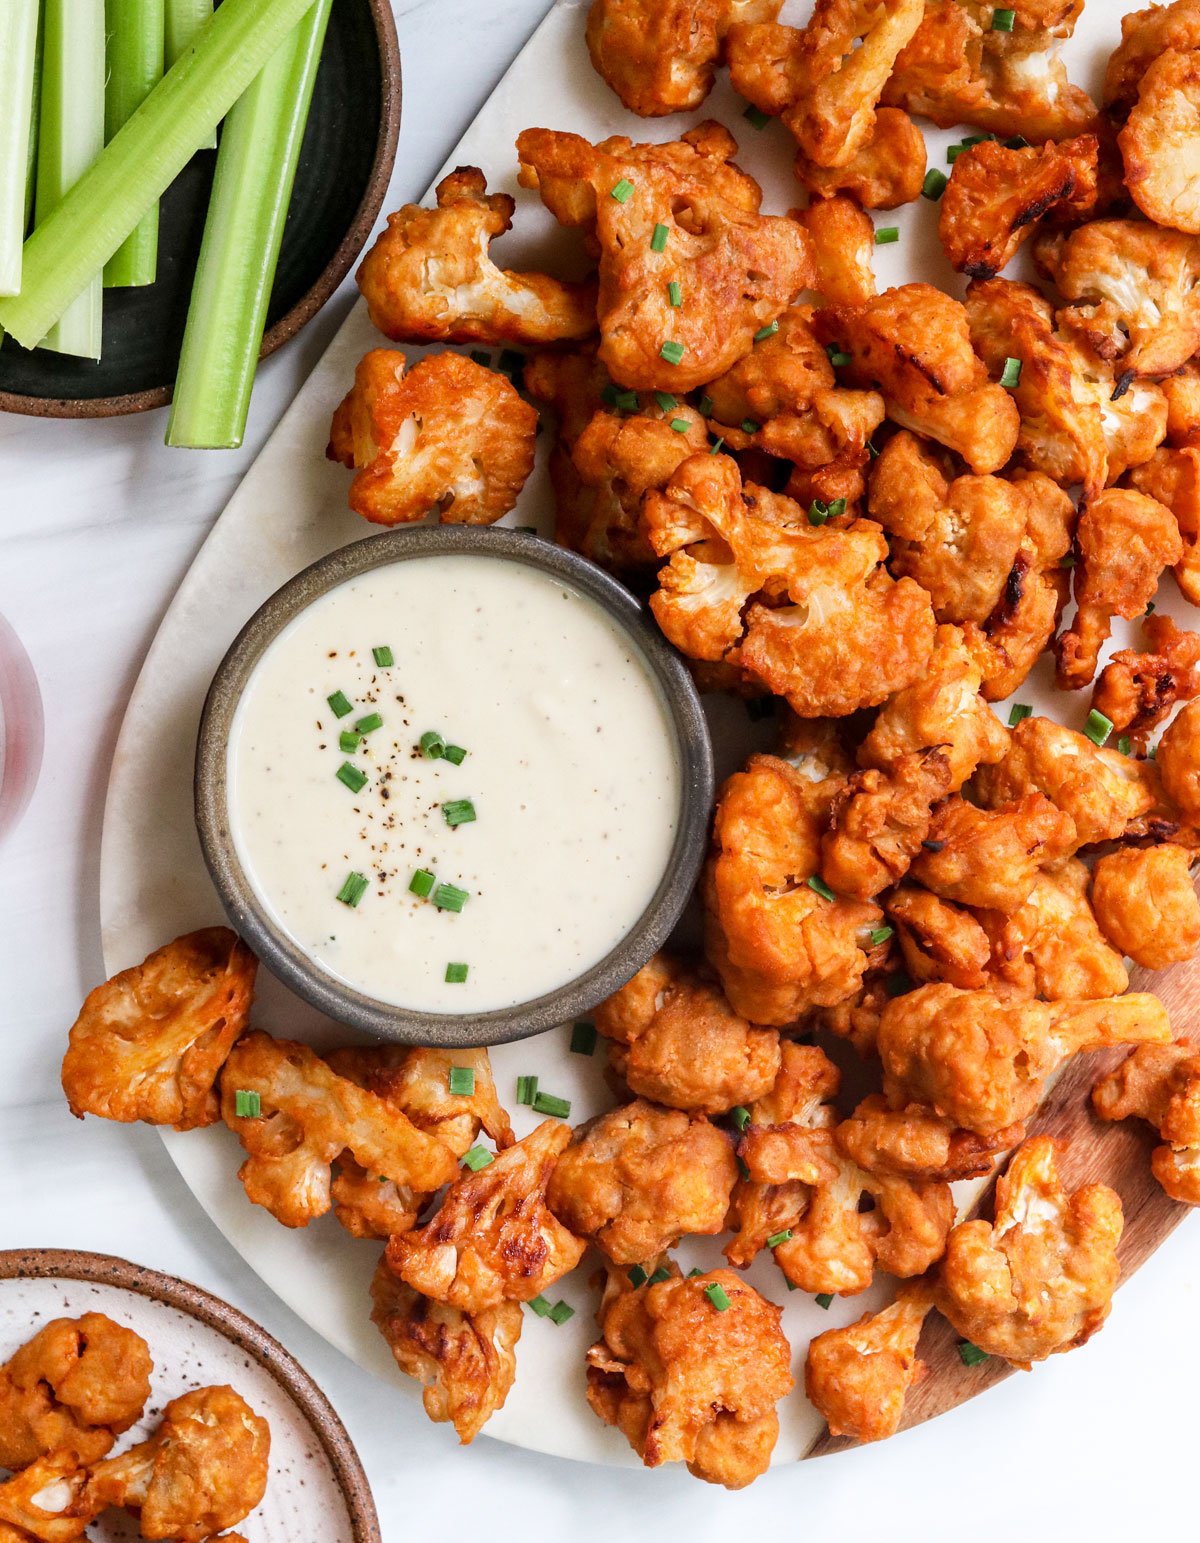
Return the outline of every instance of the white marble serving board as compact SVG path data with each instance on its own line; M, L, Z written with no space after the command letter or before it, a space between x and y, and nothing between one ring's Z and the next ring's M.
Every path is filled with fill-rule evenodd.
M180 932L223 919L195 838L192 815L192 761L201 703L220 658L244 622L279 585L323 554L374 531L346 510L347 473L323 459L330 418L364 352L382 343L359 303L211 532L165 617L134 691L114 758L105 813L101 881L104 955L110 972L127 966ZM514 141L521 128L539 125L576 131L594 140L619 132L641 139L667 139L708 115L726 121L740 142L739 162L761 182L767 212L783 212L801 201L791 170L794 148L780 124L755 132L743 117L744 106L723 77L701 113L659 123L629 115L593 72L583 41L586 0L561 0L529 42L445 165L481 165L491 186L517 197L516 229L496 244L495 255L506 267L544 267L568 277L581 269L578 235L557 228L536 197L517 188ZM352 1240L331 1220L291 1233L247 1202L235 1177L240 1149L231 1134L219 1129L182 1136L166 1133L167 1148L199 1202L251 1266L301 1318L360 1364L397 1380L398 1396L415 1396L416 1386L399 1376L368 1319L367 1289L379 1247ZM486 1434L537 1451L606 1463L633 1462L625 1441L594 1418L584 1400L583 1354L595 1334L588 1262L556 1291L578 1309L564 1327L529 1315L518 1351L518 1378L504 1409L491 1419ZM600 1061L569 1054L567 1033L560 1031L492 1052L501 1094L511 1108L516 1075L536 1072L543 1088L573 1099L573 1122L610 1105ZM936 237L937 205L920 200L881 219L900 228L900 240L875 252L880 288L922 277L958 294L962 283L946 264ZM754 1284L783 1305L799 1388L807 1340L817 1331L855 1319L878 1295L837 1301L827 1313L801 1292L788 1293L774 1264L760 1258L749 1274ZM1091 0L1067 53L1072 79L1097 94L1106 56L1118 37L1119 6ZM339 1031L261 971L256 1021L276 1033L329 1042ZM823 1427L799 1391L784 1403L776 1463L800 1458ZM712 702L718 776L733 770L749 744L743 709L730 701ZM542 436L537 469L507 523L552 529L552 507ZM1085 701L1052 694L1044 661L1020 696L1076 727L1087 713ZM961 137L925 126L930 166L945 165L945 146ZM684 1265L720 1263L717 1245L687 1244L678 1253ZM810 0L787 0L783 19L803 23ZM1160 606L1183 617L1187 610L1171 585ZM535 1122L518 1107L513 1120L520 1136Z

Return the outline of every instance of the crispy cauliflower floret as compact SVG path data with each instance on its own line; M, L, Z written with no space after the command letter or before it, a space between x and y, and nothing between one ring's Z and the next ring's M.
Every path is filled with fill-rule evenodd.
M783 0L650 0L592 0L585 37L594 68L630 110L646 118L693 110L699 107L713 87L716 65L723 60L726 35L732 24L772 22Z
M1200 309L1193 298L1200 278L1200 239L1133 220L1105 220L1083 225L1069 234L1043 232L1035 242L1035 258L1066 299L1082 309L1082 313L1102 352L1119 361L1119 370L1141 376L1167 375L1187 362L1200 348Z
M1146 849L1126 848L1098 859L1092 874L1092 905L1102 933L1122 952L1144 967L1158 970L1189 959L1200 942L1200 908L1190 871L1191 853L1180 846L1169 843Z
M1146 650L1122 649L1113 654L1098 678L1092 700L1092 707L1110 720L1117 735L1126 734L1136 743L1142 745L1151 731L1171 713L1177 704L1200 695L1200 634L1180 630L1168 615L1154 614L1143 621Z
M898 59L883 96L884 103L903 107L945 128L964 123L1002 136L1021 135L1033 142L1064 139L1089 130L1097 110L1085 92L1069 83L1059 52L1062 42L1072 34L1083 0L1036 0L1015 6L1012 31L995 29L991 0L927 0L921 25Z
M780 1069L773 1086L749 1107L750 1120L743 1128L738 1154L759 1183L781 1185L794 1181L810 1184L833 1177L836 1170L830 1158L828 1143L815 1132L828 1132L837 1118L832 1102L840 1087L840 1073L820 1048L789 1041L784 1043Z
M806 882L819 870L821 833L833 790L825 792L787 762L774 757L756 756L720 790L714 824L714 851L703 880L707 952L734 1009L755 1023L784 1026L795 1022L809 1007L834 1005L856 994L868 961L869 933L881 918L877 907L838 898L828 902Z
M978 989L987 983L987 970L991 955L990 942L980 922L968 912L915 885L902 885L886 897L884 904L889 921L893 923L907 972L918 983L941 981L967 989Z
M406 372L406 357L398 351L378 349L367 354L356 369L355 384L335 413L327 456L357 471L348 495L351 509L374 523L389 525L417 522L435 510L446 523L492 524L512 509L534 465L537 411L522 399L507 378L452 352L428 357Z
M219 926L189 933L152 952L143 963L121 972L89 993L70 1032L70 1043L62 1065L62 1084L72 1111L79 1119L88 1113L123 1122L143 1121L187 1130L212 1124L218 1117L218 1100L214 1087L222 1065L247 1025L258 961L230 930Z
M793 216L810 236L814 273L811 285L827 304L857 306L864 304L877 295L873 264L875 245L875 227L869 215L849 197L836 196L812 201L806 209L794 211Z
M1078 610L1070 628L1057 639L1058 683L1062 689L1077 689L1094 679L1100 650L1108 638L1113 615L1131 619L1142 614L1156 591L1162 570L1181 561L1182 544L1175 518L1165 505L1132 490L1110 489L1087 503L1080 517L1075 538L1079 556L1074 572L1074 592Z
M1194 1045L1181 1040L1168 1045L1139 1046L1118 1068L1098 1081L1092 1092L1093 1107L1100 1118L1109 1122L1133 1117L1144 1119L1156 1128L1164 1142L1153 1151L1151 1161L1153 1174L1170 1198L1186 1204L1200 1204L1200 1057Z
M1116 752L1099 749L1085 736L1037 715L1023 719L1012 732L1008 753L998 764L980 769L973 787L984 808L996 809L1016 802L1033 792L1043 793L1075 821L1078 845L1085 846L1121 838L1155 807L1155 793L1137 762Z
M22 1471L0 1482L0 1543L27 1543L31 1538L46 1543L70 1543L84 1536L86 1527L102 1507L90 1506L86 1491L90 1472L69 1451L53 1453L32 1463Z
M1073 859L1039 876L1024 904L1009 916L999 912L981 912L981 923L992 939L992 989L998 995L1036 996L1045 1000L1096 999L1120 995L1129 987L1129 977L1121 955L1109 946L1088 900L1089 872L1083 862Z
M930 831L933 805L946 796L951 778L949 762L939 748L903 756L887 771L868 769L855 773L837 795L831 808L830 829L822 839L822 876L833 889L858 900L870 900L903 878Z
M1166 795L1190 824L1200 823L1200 702L1192 702L1183 708L1168 727L1159 744L1157 766Z
M1200 363L1193 359L1173 375L1167 377L1160 384L1167 403L1166 444L1172 448L1188 448L1200 445Z
M950 264L973 279L993 279L1012 259L1039 222L1051 210L1074 215L1089 209L1096 200L1098 141L1092 134L1061 143L1012 148L991 140L970 147L957 157L939 209L939 237Z
M508 1301L529 1301L577 1266L586 1245L557 1220L545 1200L556 1162L572 1139L569 1126L549 1119L478 1171L463 1172L450 1186L437 1213L421 1229L391 1237L385 1256L391 1272L423 1295L475 1316Z
M267 1209L287 1227L303 1227L336 1205L343 1224L359 1235L373 1235L361 1210L360 1192L365 1181L369 1195L389 1184L396 1187L390 1194L408 1197L409 1225L415 1217L417 1195L428 1195L454 1177L454 1154L436 1138L418 1129L399 1108L337 1073L305 1044L274 1039L258 1030L244 1037L231 1055L222 1077L222 1117L249 1154L238 1173L250 1201ZM240 1114L240 1095L257 1095L259 1115ZM331 1181L331 1168L347 1155L354 1160L349 1173Z
M1031 1116L1041 1101L1045 1078L1076 1053L1125 1044L1169 1042L1170 1028L1165 1009L1156 997L1144 993L1093 1001L1002 1001L987 991L963 991L941 984L924 986L891 1001L882 1014L877 1045L885 1073L884 1093L893 1105L913 1100L930 1106L960 1126L987 1138Z
M1045 1136L1024 1143L996 1185L995 1221L966 1220L953 1230L935 1284L935 1303L959 1334L982 1350L1026 1369L1030 1363L1081 1345L1101 1327L1108 1314L1120 1271L1116 1253L1123 1226L1121 1202L1114 1190L1094 1183L1067 1194L1057 1174L1056 1156L1064 1145Z
M659 953L618 991L594 1010L596 1028L610 1040L609 1065L636 1096L672 1107L712 1115L755 1101L773 1086L780 1064L779 1037L775 1030L756 1028L730 1008L719 988L677 959Z
M832 306L816 313L813 324L820 342L846 350L852 358L844 373L851 385L881 390L890 420L934 439L963 456L972 472L991 473L1007 463L1016 445L1020 424L1019 414L1007 390L988 381L987 371L971 346L967 315L961 304L927 283L903 284L859 306Z
M1128 473L1127 481L1132 488L1169 508L1176 520L1182 547L1181 554L1173 570L1181 592L1193 604L1200 604L1200 448L1159 449L1147 460Z
M996 1155L1021 1139L1024 1127L1015 1124L988 1141L916 1103L894 1110L880 1094L866 1098L849 1118L837 1124L833 1136L840 1151L868 1172L952 1182L987 1175L992 1171Z
M259 1505L267 1491L270 1428L230 1386L215 1386L187 1392L166 1405L161 1424L148 1440L95 1466L88 1480L87 1501L94 1514L113 1506L137 1512L141 1538L199 1543L239 1522Z
M781 1311L728 1269L684 1279L675 1276L651 1285L608 1293L599 1316L601 1338L587 1353L587 1393L589 1404L601 1419L621 1430L647 1467L683 1460L695 1477L739 1490L767 1469L778 1434L777 1402L791 1391L790 1349L780 1326Z
M84 1465L95 1462L110 1450L117 1436L130 1428L141 1416L150 1393L151 1358L146 1343L137 1333L96 1312L52 1321L18 1349L0 1370L0 1468L16 1471L51 1453L69 1453Z
M665 1251L685 1235L715 1235L721 1231L737 1169L728 1136L702 1116L659 1108L639 1098L582 1126L558 1161L548 1192L549 1208L574 1232L593 1240L616 1264L632 1265Z
M849 1436L863 1443L887 1438L899 1428L908 1391L922 1380L926 1369L916 1353L921 1330L933 1303L926 1289L918 1286L902 1289L894 1303L876 1313L868 1313L846 1328L827 1330L810 1342L805 1365L805 1391L810 1401L825 1418L832 1436Z
M1150 64L1140 82L1138 99L1118 137L1124 163L1126 188L1143 214L1157 224L1192 234L1200 233L1200 160L1196 154L1200 138L1200 58L1196 53L1167 50Z
M911 875L936 895L959 904L1013 912L1027 900L1042 868L1063 861L1077 846L1076 822L1043 794L1034 792L1013 803L990 809L979 808L959 797L949 799L936 810L929 829L929 837L912 864Z
M382 1258L371 1284L372 1319L384 1337L400 1370L422 1383L425 1414L434 1422L452 1422L462 1444L469 1444L506 1399L516 1374L515 1346L521 1334L523 1313L520 1303L508 1300L475 1314L422 1296L395 1276Z
M816 528L793 501L751 483L744 488L732 458L705 454L684 461L663 494L648 493L643 509L643 528L652 547L667 562L649 605L670 641L694 659L735 663L806 717L841 716L878 701L918 677L932 646L934 625L926 594L909 579L894 583L882 567L887 548L879 527L863 520L844 530Z
M795 176L814 198L826 198L845 193L866 209L890 209L913 201L920 195L925 178L927 161L923 135L907 114L898 108L880 108L876 113L874 127L870 138L847 163L833 168L818 166L799 151L795 164Z
M1136 102L1140 82L1155 59L1167 50L1190 52L1200 49L1200 0L1177 0L1171 4L1154 3L1143 9L1129 12L1121 17L1122 41L1109 58L1102 99L1103 105L1126 113Z
M779 113L807 159L822 167L846 166L870 140L875 128L876 108L897 56L919 27L924 0L817 0L811 19L802 31L772 23L740 25L731 30L729 49L731 78L735 89L765 112Z
M388 217L388 227L365 257L356 276L375 326L393 341L545 344L585 338L596 330L595 282L565 283L540 273L513 273L496 268L489 256L490 240L511 228L515 200L505 193L487 194L485 177L477 167L459 167L437 185L435 210L409 204Z
M600 356L619 385L639 389L683 393L716 377L750 350L755 334L778 317L810 279L807 240L793 220L758 213L761 195L756 183L728 163L738 147L728 131L710 122L688 132L680 142L637 147L621 137L594 146L580 136L543 129L527 129L518 138L522 185L536 188L556 219L593 228L600 251L598 314L601 337ZM678 284L686 303L673 306L671 285ZM659 224L669 229L665 245L652 239Z

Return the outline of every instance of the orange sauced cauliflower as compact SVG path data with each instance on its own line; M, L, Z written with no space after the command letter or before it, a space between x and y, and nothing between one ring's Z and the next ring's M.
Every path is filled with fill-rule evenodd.
M884 904L889 922L894 926L908 976L918 983L941 981L967 989L977 989L988 983L988 969L991 958L991 946L983 926L970 912L949 902L914 884L903 884L886 896Z
M1125 848L1099 858L1092 871L1092 903L1101 931L1124 954L1146 968L1158 970L1189 959L1200 942L1200 908L1190 870L1192 854L1179 845L1166 843L1148 849Z
M1200 695L1200 633L1180 630L1168 615L1159 613L1146 617L1142 625L1146 649L1122 649L1113 654L1098 676L1092 700L1093 708L1109 719L1117 736L1127 734L1135 744L1144 745L1148 734L1181 703Z
M926 149L922 132L907 114L898 108L881 108L876 111L874 127L870 137L848 162L836 167L819 166L799 151L795 163L795 176L813 197L826 198L838 194L846 194L867 209L890 209L912 202L920 195L926 174Z
M939 748L902 755L888 771L871 768L854 773L836 795L830 813L830 828L822 839L822 878L837 892L858 900L870 900L902 879L925 842L934 820L933 807L948 793L951 776L949 761Z
M862 305L875 296L877 291L873 267L875 244L875 227L869 215L850 198L838 195L811 201L807 208L793 212L793 217L809 235L814 269L812 286L828 305Z
M1089 871L1081 861L1072 859L1039 875L1025 902L1013 912L981 911L980 919L992 942L990 987L998 996L1039 997L1045 1000L1096 999L1116 996L1128 989L1129 976L1121 953L1110 946L1088 899Z
M1038 791L1010 804L983 810L959 796L946 800L935 812L925 843L912 864L912 876L939 897L960 904L1012 913L1026 902L1043 866L1053 866L1071 853L1078 842L1074 820Z
M1139 83L1138 97L1118 138L1124 165L1125 185L1141 212L1157 224L1191 234L1200 233L1200 194L1197 190L1197 141L1200 134L1200 55L1168 49L1149 64Z
M927 1370L916 1354L921 1331L933 1303L927 1289L919 1285L902 1288L895 1301L877 1313L868 1313L848 1327L827 1330L810 1342L805 1365L805 1392L828 1423L831 1435L846 1435L864 1443L887 1438L899 1428L908 1391L919 1383Z
M1200 1057L1194 1045L1180 1039L1169 1045L1140 1046L1116 1069L1098 1081L1092 1093L1093 1108L1101 1119L1108 1121L1136 1118L1145 1120L1158 1131L1163 1143L1152 1152L1151 1165L1155 1178L1171 1198L1186 1204L1200 1204Z
M1200 702L1193 701L1182 709L1167 728L1159 744L1157 765L1165 794L1190 825L1200 824Z
M1136 101L1140 82L1155 59L1167 50L1190 52L1200 49L1200 0L1175 0L1170 4L1153 3L1141 9L1126 12L1121 18L1121 42L1111 55L1107 66L1102 99L1104 106L1125 115Z
M1176 521L1182 546L1181 554L1174 568L1175 577L1183 596L1193 604L1200 604L1200 446L1175 449L1159 449L1149 458L1129 472L1126 480L1131 487L1169 508Z

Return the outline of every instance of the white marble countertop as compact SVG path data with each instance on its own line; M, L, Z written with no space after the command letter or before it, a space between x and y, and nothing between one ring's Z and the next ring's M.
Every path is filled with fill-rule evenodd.
M113 1253L195 1280L249 1312L282 1339L325 1387L358 1445L375 1491L386 1543L478 1533L499 1541L566 1528L573 1538L755 1535L782 1521L789 1535L907 1540L1115 1539L1143 1521L1156 1533L1184 1519L1185 1476L1195 1444L1193 1380L1200 1377L1196 1324L1200 1226L1188 1221L1120 1294L1110 1324L1086 1349L1010 1380L982 1400L885 1446L772 1473L741 1496L711 1489L680 1473L606 1470L531 1456L483 1438L461 1453L447 1428L428 1426L417 1405L351 1365L307 1330L252 1275L189 1196L153 1131L71 1121L58 1093L57 1071L66 1030L85 991L101 977L97 893L101 809L112 747L130 689L164 609L208 529L346 310L344 298L263 369L242 452L195 454L163 450L164 414L78 425L0 417L0 608L24 639L40 679L46 710L46 757L40 784L25 819L0 852L0 1015L5 1075L0 1080L0 1248L59 1245ZM395 0L406 80L399 190L417 197L545 11L549 0Z

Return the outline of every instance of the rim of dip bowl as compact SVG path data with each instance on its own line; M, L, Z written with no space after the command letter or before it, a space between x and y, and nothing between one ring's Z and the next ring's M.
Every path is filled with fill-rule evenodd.
M311 1005L346 1027L393 1042L444 1048L476 1047L523 1039L583 1016L627 981L666 943L694 889L706 853L714 787L713 751L698 693L685 664L661 635L647 609L622 584L588 560L532 532L496 527L437 525L393 530L357 541L318 560L280 587L248 620L219 665L208 692L199 726L194 775L195 820L205 862L229 921L271 973ZM408 560L462 555L519 563L566 582L596 603L633 643L661 692L679 752L679 822L670 855L654 895L620 942L589 970L528 1002L482 1012L432 1013L390 1004L354 988L313 959L277 922L242 867L231 831L228 776L229 742L237 707L250 678L270 644L297 615L333 589L362 574Z

